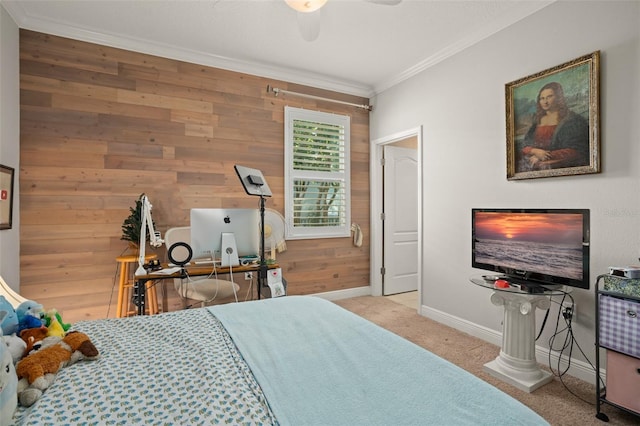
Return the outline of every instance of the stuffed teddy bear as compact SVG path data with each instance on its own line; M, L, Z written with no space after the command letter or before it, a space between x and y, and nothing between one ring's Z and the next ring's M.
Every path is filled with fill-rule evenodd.
M32 405L53 382L58 371L62 368L84 359L94 359L100 354L86 334L79 332L69 332L61 341L30 354L22 359L16 366L16 370L18 378L18 400L20 404L27 407Z
M18 380L12 357L8 347L4 344L0 344L0 425L10 425L17 405L17 386Z

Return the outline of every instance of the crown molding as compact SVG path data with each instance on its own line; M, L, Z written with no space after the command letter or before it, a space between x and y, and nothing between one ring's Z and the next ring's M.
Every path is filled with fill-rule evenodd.
M0 0L1 4L13 18L18 27L35 31L161 57L209 66L281 81L299 84L356 96L371 98L445 60L557 1L549 0L530 2L528 9L519 8L515 11L503 14L489 26L484 27L455 43L399 73L379 82L372 86L297 69L281 67L269 64L238 60L233 58L182 48L167 44L110 33L97 32L91 29L75 26L71 26L67 23L28 15L19 1L4 1Z
M392 87L412 77L468 48L493 35L523 19L556 2L558 0L545 0L537 2L531 2L530 7L526 10L518 8L516 12L506 13L501 16L489 26L484 26L475 32L457 42L450 45L413 66L374 85L374 94L379 94Z
M373 94L373 87L297 69L280 67L268 64L240 60L204 52L186 49L167 44L117 34L101 32L50 19L43 19L28 15L19 2L10 1L1 3L20 28L97 44L161 57L243 73L290 83L294 83L356 96L370 98Z

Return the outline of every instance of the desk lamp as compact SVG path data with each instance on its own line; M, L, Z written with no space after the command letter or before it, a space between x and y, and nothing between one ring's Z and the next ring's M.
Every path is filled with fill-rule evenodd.
M142 201L141 222L139 249L138 267L135 273L136 276L146 275L147 271L144 267L145 261L146 235L147 227L149 231L150 243L151 247L160 247L164 242L161 238L160 231L155 231L153 222L151 216L151 212L152 206L146 195L143 195L141 201Z

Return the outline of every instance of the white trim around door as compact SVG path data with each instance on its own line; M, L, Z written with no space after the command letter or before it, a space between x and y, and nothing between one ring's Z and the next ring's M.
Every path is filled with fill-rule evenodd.
M384 145L395 143L413 137L417 138L418 160L418 249L418 290L419 298L421 302L422 266L423 262L422 257L423 236L422 225L422 206L423 202L422 191L422 181L423 177L422 168L422 126L420 126L371 141L370 170L370 190L371 230L370 247L371 267L370 271L372 296L381 296L383 288L381 269L383 265L383 229L381 216L383 211L383 169L382 162Z

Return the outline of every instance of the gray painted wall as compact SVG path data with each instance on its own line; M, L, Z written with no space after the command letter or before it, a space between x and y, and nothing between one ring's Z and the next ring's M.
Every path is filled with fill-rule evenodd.
M483 272L471 268L471 209L475 207L558 207L591 209L591 282L611 265L640 264L640 119L640 1L565 2L559 1L373 98L374 109L371 120L371 139L375 140L423 124L424 252L421 306L489 330L501 331L502 310L489 302L490 292L469 282L469 277ZM602 173L598 174L517 181L506 180L505 84L597 50L601 51L601 109ZM574 322L576 339L593 363L594 359L594 284L590 290L574 290L578 316ZM552 327L548 326L538 345L546 346ZM538 310L538 324L543 315Z

